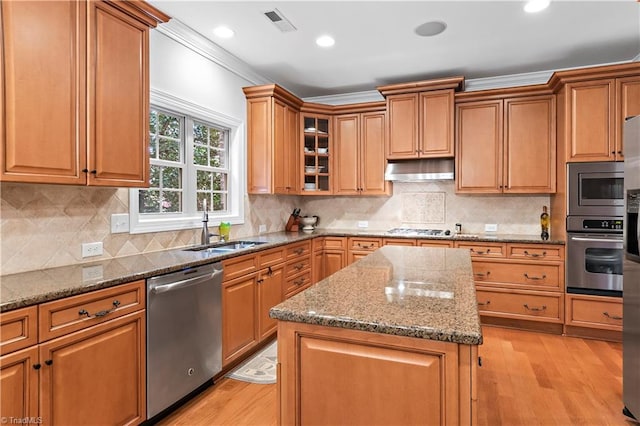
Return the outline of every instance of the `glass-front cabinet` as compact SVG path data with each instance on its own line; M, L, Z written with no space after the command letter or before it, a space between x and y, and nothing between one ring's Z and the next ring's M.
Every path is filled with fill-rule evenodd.
M302 152L303 176L303 182L302 195L325 195L331 192L330 178L331 168L331 163L330 159L331 151L331 138L330 133L331 123L330 116L302 114L303 136L303 148Z

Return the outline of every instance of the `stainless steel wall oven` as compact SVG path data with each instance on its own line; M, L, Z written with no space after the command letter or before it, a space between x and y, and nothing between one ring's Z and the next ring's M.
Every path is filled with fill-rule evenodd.
M623 234L624 198L624 178L623 163L613 162L594 162L592 163L572 163L568 164L567 219L567 261L565 282L567 292L611 296L622 296L623 286Z

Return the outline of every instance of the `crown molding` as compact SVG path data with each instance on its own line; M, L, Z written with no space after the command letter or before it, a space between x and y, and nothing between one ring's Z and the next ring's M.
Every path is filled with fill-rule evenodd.
M256 72L247 64L189 27L173 17L169 22L158 25L155 30L190 49L244 79L251 85L259 85L271 83L271 81Z
M303 98L304 102L334 105L340 105L360 103L384 101L384 98L378 90L371 90L369 91L365 91L331 95L319 96Z

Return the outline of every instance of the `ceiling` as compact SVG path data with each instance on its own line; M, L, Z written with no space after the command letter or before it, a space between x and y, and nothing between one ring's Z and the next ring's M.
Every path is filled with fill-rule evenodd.
M372 90L380 85L459 75L472 79L629 61L637 58L640 51L640 4L635 0L581 1L552 1L547 9L536 14L525 13L521 1L277 1L223 1L149 0L151 4L206 37L250 66L255 72L304 98ZM448 26L443 33L432 37L419 37L413 30L427 21L443 21ZM263 14L276 8L298 29L292 32L282 32ZM236 35L230 39L220 39L211 31L220 24L232 28ZM319 48L314 39L323 34L331 34L337 42L330 48Z

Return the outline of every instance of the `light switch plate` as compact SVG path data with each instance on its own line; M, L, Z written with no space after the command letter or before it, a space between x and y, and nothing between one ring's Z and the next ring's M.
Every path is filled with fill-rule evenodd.
M103 242L94 242L92 243L84 243L81 245L82 249L82 257L84 258L88 257L99 256L103 254Z
M103 265L94 265L92 266L86 266L82 268L82 281L84 282L98 280L103 278Z
M497 232L498 226L497 224L485 224L485 232Z
M111 214L111 233L124 233L129 232L130 224L129 218L129 214L123 213L125 214Z
M261 225L260 223L258 232L261 233L265 233L267 229L266 225L262 224Z

